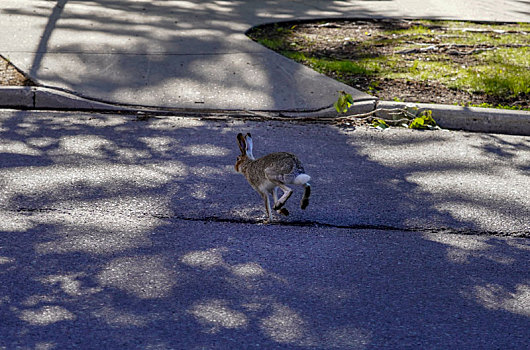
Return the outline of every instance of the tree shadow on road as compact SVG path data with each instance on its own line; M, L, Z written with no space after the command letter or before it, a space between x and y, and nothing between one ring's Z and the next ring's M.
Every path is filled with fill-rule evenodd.
M485 230L487 223L439 204L459 200L466 210L478 205L467 193L445 192L432 185L431 176L450 174L434 183L450 182L452 173L474 173L487 164L486 175L496 177L501 165L488 161L509 152L510 174L522 179L525 154L510 151L526 139L500 136L478 142L475 149L464 146L459 150L477 153L476 163L446 162L443 158L413 157L413 151L443 154L444 144L461 143L464 133L439 134L358 132L326 126L230 121L208 121L192 118L138 118L134 116L53 113L5 112L0 124L0 274L2 279L0 307L3 317L0 346L39 348L105 347L112 348L332 348L355 349L447 346L461 348L477 345L492 348L524 346L529 322L527 297L529 288L527 239L441 233L427 228ZM264 226L254 220L264 214L259 197L232 167L238 153L235 136L240 130L253 132L257 156L280 149L296 152L313 178L314 194L306 212L296 208L294 196L288 203L293 216L275 225ZM480 203L493 214L503 211L496 197ZM517 216L529 209L514 201L505 216ZM493 141L500 151L490 154ZM421 224L425 232L411 231Z

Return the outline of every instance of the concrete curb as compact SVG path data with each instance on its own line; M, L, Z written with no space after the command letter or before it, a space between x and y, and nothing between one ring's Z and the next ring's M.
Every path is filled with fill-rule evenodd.
M0 108L8 108L44 110L48 109L69 110L117 111L132 110L131 108L124 107L83 98L67 92L45 87L23 86L25 87L8 86L6 87L0 87Z
M213 111L182 109L170 109L147 107L121 106L88 99L63 91L45 87L0 87L0 108L9 108L33 110L67 110L100 112L107 111L137 112L139 111L148 112L197 114L202 113L238 113L246 111ZM434 118L440 127L448 129L477 132L522 135L530 136L530 112L524 111L432 104L414 103L420 110L432 110ZM332 106L318 111L269 111L268 114L278 114L295 119L302 117L333 117L338 115ZM356 103L350 114L368 113L376 107L375 101L364 101ZM386 109L407 107L410 103L387 101L381 101L377 103L377 107ZM383 113L377 113L381 117L389 117Z
M432 110L434 118L439 126L446 129L488 133L495 133L521 135L530 136L530 112L526 111L486 108L434 104L416 103L411 104L419 107L419 113L423 110ZM386 101L382 101L378 103L378 108L403 108L412 103ZM378 114L382 117L387 116L383 114Z

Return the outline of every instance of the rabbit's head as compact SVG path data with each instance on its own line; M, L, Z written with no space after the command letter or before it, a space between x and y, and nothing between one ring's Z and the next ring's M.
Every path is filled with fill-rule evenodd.
M244 137L242 133L239 133L237 136L238 143L241 153L237 158L235 165L235 170L241 173L243 172L242 168L242 164L255 159L252 153L252 139L250 133L247 133Z

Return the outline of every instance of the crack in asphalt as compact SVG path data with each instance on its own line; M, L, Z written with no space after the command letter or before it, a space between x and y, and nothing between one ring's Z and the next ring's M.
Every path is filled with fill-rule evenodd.
M263 220L240 218L230 218L214 216L196 217L151 213L144 213L136 216L149 216L157 219L166 220L176 220L194 222L211 222L218 223L264 225L286 227L328 228L354 230L368 230L389 232L394 231L409 232L438 233L460 235L492 236L499 237L526 238L530 238L530 231L512 232L508 232L485 230L481 230L466 228L442 227L430 227L414 226L410 227L404 226L394 226L378 224L338 224L307 220L308 221L277 221L267 224ZM38 208L20 207L10 211L29 214L38 213L45 213L56 212L65 213L69 212L68 210L53 208Z
M437 227L423 227L419 226L413 227L404 227L374 224L353 224L345 225L329 223L317 221L278 221L267 224L260 220L237 218L225 218L212 216L210 217L189 217L174 215L167 215L151 214L151 216L161 219L189 221L196 222L211 222L241 224L256 224L289 227L301 227L330 228L356 230L398 231L407 232L440 233L466 235L491 236L503 237L526 238L530 238L530 231L514 232L504 232L498 231L480 230L465 228Z

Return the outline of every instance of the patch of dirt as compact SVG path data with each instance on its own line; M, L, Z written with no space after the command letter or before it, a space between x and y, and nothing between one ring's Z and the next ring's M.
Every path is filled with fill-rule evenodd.
M7 60L4 57L0 56L0 86L31 86L36 85L32 81L23 74L14 66Z
M397 100L406 102L423 103L451 104L468 105L479 105L485 103L493 105L503 105L518 106L522 108L530 108L530 96L527 94L522 94L518 96L509 98L504 98L500 96L493 96L483 93L473 93L461 90L451 89L440 83L435 81L414 81L402 79L394 79L370 77L359 76L339 77L330 76L343 81L349 85L377 97L382 100L387 101Z
M429 60L428 55L438 54L441 60L445 59L462 66L472 66L478 60L474 54L495 49L493 45L487 43L469 46L464 44L445 44L447 37L453 36L440 25L432 24L427 27L436 32L436 35L417 36L411 41L406 38L408 44L422 45L421 49L401 50L388 43L400 34L387 34L383 32L414 28L420 23L409 20L383 20L334 21L325 23L306 22L298 23L284 23L277 25L263 25L252 30L247 34L256 41L261 38L280 39L287 44L274 49L279 52L284 51L299 52L309 57L314 57L338 60L355 60L400 54L403 58L403 65L412 61L425 59ZM482 92L471 92L450 88L435 80L420 81L379 77L374 75L352 74L342 74L338 76L332 72L322 72L346 84L384 100L398 100L408 102L473 105L488 104L530 109L530 94L522 94L510 97L489 95ZM502 47L526 46L527 45L503 44ZM509 25L504 25L506 34L510 32Z

